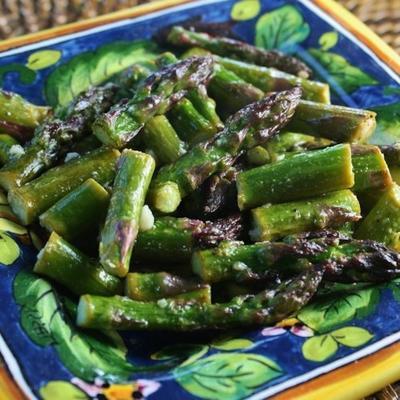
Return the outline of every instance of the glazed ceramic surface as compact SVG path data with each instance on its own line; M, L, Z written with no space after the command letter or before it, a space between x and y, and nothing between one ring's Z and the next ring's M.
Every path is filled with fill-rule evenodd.
M37 253L27 240L28 231L0 216L0 296L2 308L0 315L0 348L10 373L24 394L28 398L59 399L96 399L122 400L146 398L155 399L263 399L296 387L291 396L302 393L304 384L330 371L331 380L341 380L332 371L361 359L397 342L400 337L400 280L377 286L350 287L344 285L338 288L337 295L314 301L296 316L273 327L263 327L258 330L195 334L135 333L119 335L105 332L100 333L78 330L71 321L75 300L53 288L49 282L30 272ZM375 143L392 143L400 138L400 87L398 75L364 45L308 0L268 0L216 1L212 0L192 3L135 19L124 21L10 50L0 54L0 87L19 93L31 101L39 104L64 105L78 93L93 84L102 82L112 74L136 61L144 59L157 50L146 40L162 27L199 16L207 22L231 21L233 31L244 40L265 48L276 48L295 54L312 66L319 78L331 84L333 102L375 110L378 114L378 129L371 141ZM400 365L392 376L400 379ZM334 394L324 393L325 399L334 398ZM388 383L382 377L382 386Z

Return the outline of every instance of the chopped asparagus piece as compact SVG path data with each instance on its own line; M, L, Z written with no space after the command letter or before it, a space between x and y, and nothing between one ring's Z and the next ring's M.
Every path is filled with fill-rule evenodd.
M107 273L100 265L93 262L86 256L59 236L59 235L53 232L44 248L40 252L36 263L34 267L34 272L44 275L61 284L77 295L87 294L87 293L104 296L110 296L122 293L123 286L121 281L117 278Z
M252 208L269 203L281 203L320 195L328 192L351 188L354 184L354 176L352 168L350 144L341 144L332 147L299 154L270 165L266 165L239 173L237 177L238 205L241 210Z
M114 182L113 191L104 227L101 234L101 238L99 247L100 261L106 271L113 275L124 277L128 273L132 250L136 240L139 228L140 218L146 195L155 167L155 163L153 158L147 154L131 150L124 150L119 161L117 174Z
M358 221L361 217L361 212L359 203L356 196L349 190L343 190L341 191L333 192L314 198L298 201L279 204L269 204L252 210L252 218L253 228L250 234L253 241L266 241L279 239L288 235L315 230L330 228L340 228L344 223Z
M103 222L106 214L110 198L109 193L98 183L94 179L90 178L80 186L73 190L51 207L39 217L40 224L50 232L55 232L68 241L72 241L78 238L85 238L85 235L89 235L94 232L99 228L99 224Z

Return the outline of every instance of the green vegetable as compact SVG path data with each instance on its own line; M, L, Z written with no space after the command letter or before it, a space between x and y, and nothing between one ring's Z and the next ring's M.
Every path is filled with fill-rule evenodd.
M143 140L147 148L154 152L157 160L158 164L162 165L172 163L178 160L186 151L187 145L182 141L180 139L174 128L169 121L163 114L159 116L155 116L146 123L144 130Z
M371 111L351 108L335 105L317 103L309 101L301 101L291 122L288 124L287 129L292 131L329 139L338 142L365 143L374 131L376 126L375 113Z
M120 154L117 150L106 148L101 148L83 156L75 159L63 165L53 168L34 180L19 188L15 188L9 191L8 198L11 207L22 223L26 225L31 224L40 215L52 206L59 200L88 179L92 178L102 184L112 181L115 174L115 164Z
M221 57L217 57L217 61L224 67L234 73L245 81L253 85L264 92L286 90L299 85L302 89L302 99L329 104L330 102L330 92L329 85L324 83L313 81L283 72L273 68L268 68L228 58Z
M344 223L356 221L361 218L361 212L359 203L356 196L349 190L344 190L333 192L314 198L293 202L278 204L270 204L251 210L253 228L250 232L253 241L263 241L279 239L288 235L315 230L330 228L340 228Z
M213 70L213 61L211 57L194 57L163 68L158 72L151 75L138 88L134 96L128 103L124 102L117 104L107 113L97 119L92 127L95 134L103 143L112 145L116 147L124 147L140 130L147 121L154 116L165 113L184 93L186 89L194 87L205 82L210 76Z
M367 145L352 145L352 161L355 180L354 186L352 190L361 194L367 191L374 192L377 190L382 190L388 187L392 184L392 180L390 172L383 155L377 146Z
M293 114L301 93L298 89L284 92L274 93L258 102L248 106L229 118L223 131L209 142L200 143L183 156L175 163L161 168L152 183L150 198L155 209L164 213L170 213L176 210L182 199L197 188L210 176L233 162L238 153L242 150L248 149L269 139L284 126Z
M183 303L178 300L164 299L157 302L141 302L117 296L110 298L87 295L81 297L78 308L77 325L86 328L114 328L122 330L153 329L184 331L215 328L222 329L241 327L245 325L261 325L272 324L294 314L309 301L317 289L322 277L322 272L318 270L311 270L303 273L291 281L283 283L278 289L266 290L255 296L245 296L234 298L231 302L223 304L213 304Z
M7 134L0 134L0 165L7 163L12 156L10 153L10 149L14 146L18 145L19 143L11 136Z
M400 252L400 188L397 184L393 184L385 191L376 204L368 214L362 221L355 233L355 237L361 239L368 239L380 242Z
M125 287L125 295L132 299L139 301L154 301L165 298L175 297L182 294L195 291L202 289L210 289L210 287L195 281L182 278L181 277L164 272L157 272L155 273L130 273L126 276Z
M239 173L237 177L238 205L241 210L252 208L268 203L281 203L311 197L333 191L350 188L354 185L354 175L352 169L350 144L341 144L332 147L299 154L270 165L266 165Z
M117 278L107 273L100 265L95 263L77 249L68 243L57 234L53 232L45 246L39 254L34 268L34 272L47 277L61 284L75 294L80 295L89 293L104 296L109 296L122 293L122 282Z
M61 236L66 240L71 241L78 238L85 240L85 236L94 233L99 226L104 220L108 207L110 196L108 192L98 183L94 179L90 178L80 186L73 190L51 207L39 217L40 224L50 232L55 232Z
M194 106L191 101L186 98L184 98L174 105L168 115L170 121L181 139L192 145L211 138L217 133L218 127L215 126L202 115Z
M150 156L146 154L131 150L124 150L118 163L118 171L114 182L113 191L104 227L101 234L101 238L99 247L100 261L106 271L114 275L121 277L125 276L128 272L132 249L136 241L139 227L139 222L147 191L149 185L154 171L155 165L154 159Z
M175 26L170 29L167 38L167 42L173 46L188 47L200 47L210 51L216 54L250 62L256 64L268 67L271 67L300 76L307 79L311 74L311 70L302 62L294 57L287 55L275 50L267 50L233 39L222 37L212 36L206 33L196 32L187 30L179 26Z

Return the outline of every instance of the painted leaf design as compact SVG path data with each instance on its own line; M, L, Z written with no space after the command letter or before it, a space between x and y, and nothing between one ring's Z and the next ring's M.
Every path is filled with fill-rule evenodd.
M310 26L304 21L303 17L296 7L291 5L287 5L270 12L269 12L260 17L256 25L256 31L255 42L256 46L262 47L268 49L280 49L286 51L291 51L295 45L304 41L310 35Z
M242 338L238 338L234 339L225 339L213 342L211 347L218 349L218 350L229 351L245 349L250 347L254 344L251 340Z
M312 329L321 333L324 333L341 324L355 318L361 318L368 315L373 312L379 300L379 289L372 287L373 288L364 289L354 292L339 294L333 294L328 297L316 300L302 309L298 314L297 318Z
M400 137L400 102L395 102L397 103L373 107L370 108L377 113L377 126L376 130L370 140L371 143L378 144L391 144L399 141Z
M35 81L36 77L36 71L32 70L24 65L16 63L7 64L0 67L0 85L2 87L5 76L9 73L15 72L18 73L19 80L22 84L27 85L31 84Z
M5 233L0 231L0 264L8 266L13 264L18 258L20 254L20 249L17 243L9 236Z
M74 385L69 382L65 381L53 381L49 382L39 390L42 399L45 400L63 399L64 400L85 400L89 398L85 393Z
M373 336L368 330L358 327L354 327L346 327L336 330L331 333L332 337L339 343L348 347L358 347L365 344L373 338Z
M338 54L317 49L310 49L309 52L329 73L339 86L341 86L348 94L363 86L374 85L378 83L375 79L357 67L351 65L345 58Z
M302 349L303 356L308 360L316 362L321 362L326 360L333 356L338 350L338 345L335 339L331 335L327 334L325 335L315 336L310 338L303 344Z
M112 75L138 62L144 62L155 58L157 53L157 47L153 42L141 40L133 42L117 42L105 45L92 52L88 52L80 54L54 70L49 76L46 82L45 91L45 96L47 101L51 106L64 105L68 104L73 98L93 85L97 85L105 81Z
M78 330L63 312L63 307L56 293L49 283L29 272L21 271L16 277L14 284L14 294L16 301L21 307L21 325L32 340L39 345L53 345L65 367L76 376L89 381L100 375L109 380L125 380L135 368L125 360L125 348L120 348L108 337L100 333L92 333Z
M24 227L14 222L4 218L0 218L0 231L8 232L13 233L17 235L22 235L27 234L27 229Z
M157 352L152 354L151 357L154 360L168 360L174 362L176 366L179 364L184 365L188 364L198 359L207 353L209 348L207 345L195 344L178 344L165 347L161 350Z
M320 36L319 43L320 45L322 50L328 50L335 46L337 44L339 37L338 33L334 31L330 32L327 32Z
M249 20L255 17L259 14L261 7L259 0L242 0L235 3L232 9L231 14L231 19L238 21Z
M28 58L28 61L26 65L29 69L34 70L38 70L46 68L58 62L61 57L61 52L57 50L52 50L43 50L32 53Z
M241 399L253 393L260 386L282 374L280 367L273 361L264 356L248 353L218 353L199 360L189 365L175 369L174 374L175 378L180 385L190 393L203 399L217 399L232 400Z

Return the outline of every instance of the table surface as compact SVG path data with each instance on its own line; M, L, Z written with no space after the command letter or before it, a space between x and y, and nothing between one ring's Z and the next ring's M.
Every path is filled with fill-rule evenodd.
M148 2L150 0L68 0L62 1L40 0L1 0L0 5L0 39L29 33L66 23L89 18ZM356 15L379 35L383 39L400 53L400 0L337 0ZM369 397L368 400L393 400L400 399L400 383L386 387L381 391Z

